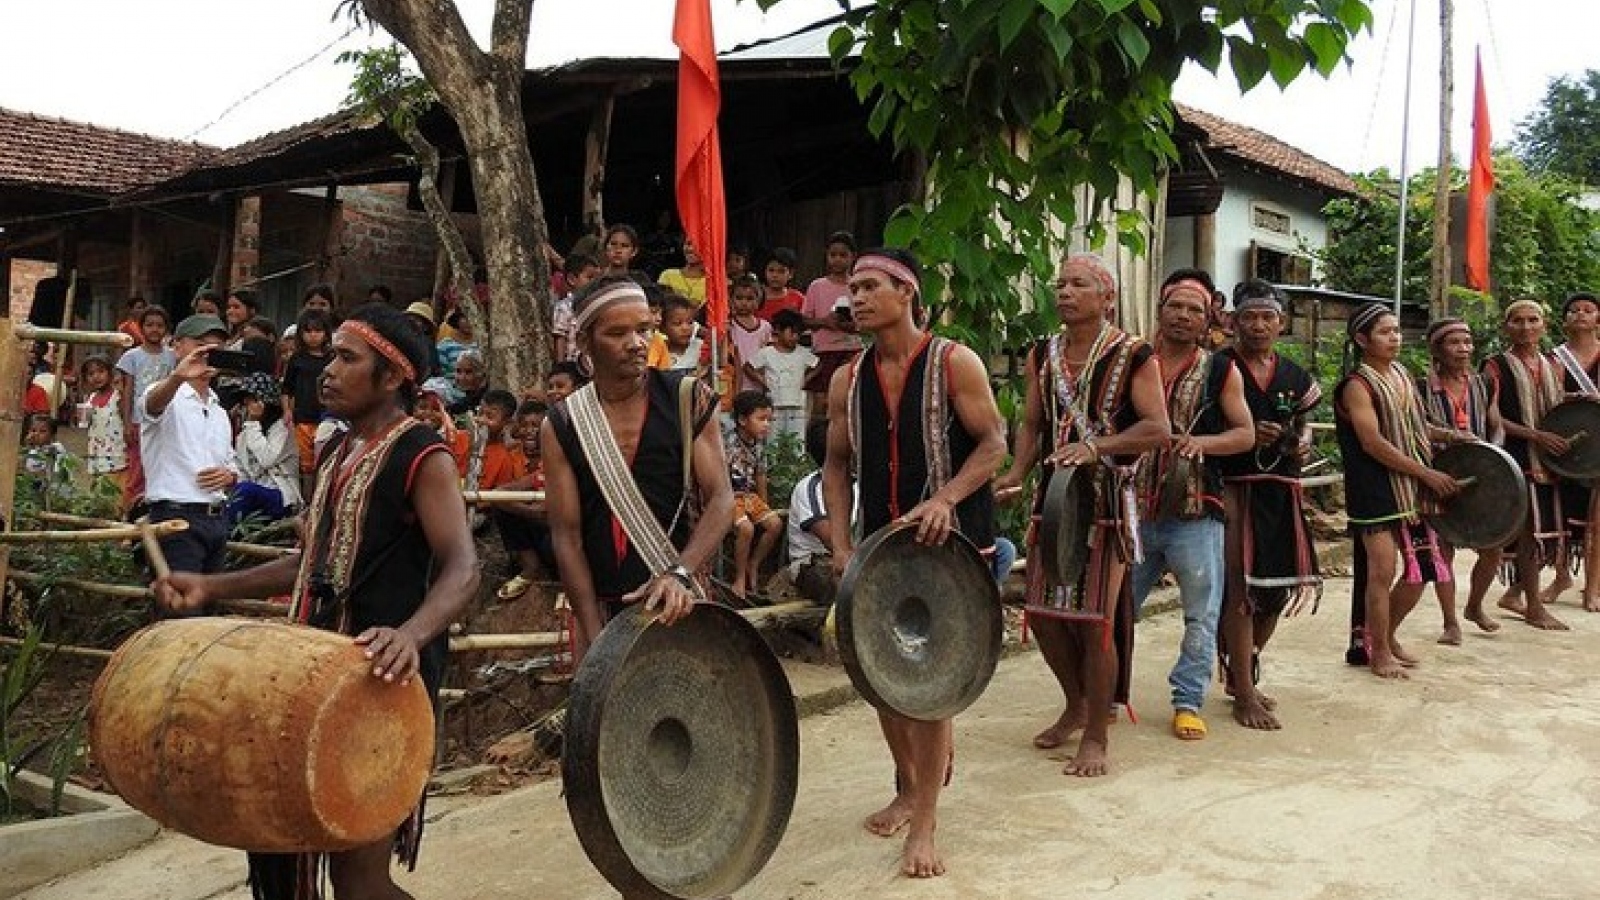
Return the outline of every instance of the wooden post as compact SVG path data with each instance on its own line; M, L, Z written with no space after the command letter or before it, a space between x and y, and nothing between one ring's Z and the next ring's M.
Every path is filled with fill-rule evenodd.
M585 158L584 162L582 220L586 234L600 235L604 231L603 194L610 132L616 97L615 89L606 92L592 112L585 140Z
M1194 266L1209 272L1216 272L1216 217L1214 212L1195 216L1193 226L1193 238ZM1245 279L1256 277L1254 271L1245 273Z
M10 530L14 523L14 501L17 470L21 439L27 358L24 345L14 337L8 303L0 307L0 515L4 529ZM0 544L0 585L4 582L9 566L10 545Z
M1451 165L1450 138L1453 100L1452 43L1453 0L1441 0L1441 44L1439 146L1434 201L1430 302L1430 318L1435 320L1449 315L1449 287L1451 282L1450 223L1450 205Z

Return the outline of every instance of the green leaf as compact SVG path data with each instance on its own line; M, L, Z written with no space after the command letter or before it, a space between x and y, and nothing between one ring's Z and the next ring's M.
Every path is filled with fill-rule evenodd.
M1267 73L1268 67L1267 54L1246 40L1236 35L1229 35L1226 39L1229 51L1229 62L1242 92L1247 93L1257 85Z
M1076 4L1076 0L1039 0L1040 5L1044 6L1054 17L1058 21L1064 17Z
M1117 29L1117 42L1129 59L1132 68L1136 69L1142 67L1150 52L1150 44L1142 29L1130 18L1122 18Z
M1363 0L1345 0L1340 4L1336 17L1349 33L1353 35L1363 28L1371 28L1373 24L1373 16L1370 6Z
M1099 6L1109 15L1115 15L1121 12L1129 6L1133 4L1137 0L1096 0Z
M1325 77L1330 74L1342 59L1344 54L1344 42L1339 33L1333 26L1322 22L1316 22L1307 26L1304 36L1305 44L1310 50L1314 59L1316 70Z
M1040 30L1056 55L1057 61L1065 61L1072 51L1074 43L1071 32L1065 24L1058 20L1044 21Z
M830 57L836 65L840 64L845 61L856 44L856 34L850 27L841 25L832 31L828 39L828 48Z
M917 233L921 218L918 210L908 205L897 210L884 227L883 240L886 245L896 247L905 247L909 245L913 237Z
M1021 33L1023 29L1032 19L1038 7L1037 0L1007 0L1000 11L998 21L1001 54L1005 52Z
M1307 61L1305 55L1296 44L1283 45L1273 44L1268 47L1269 67L1273 78L1280 88L1287 87L1304 70Z

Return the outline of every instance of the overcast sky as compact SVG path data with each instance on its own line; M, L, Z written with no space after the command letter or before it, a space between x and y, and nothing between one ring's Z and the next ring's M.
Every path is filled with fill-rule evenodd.
M333 61L340 51L382 41L332 18L334 0L10 0L6 5L7 52L0 55L0 106L157 135L230 145L331 112L343 101L350 72ZM1353 66L1325 80L1309 74L1283 93L1268 81L1242 98L1231 81L1191 71L1178 83L1179 100L1266 131L1349 171L1400 164L1408 0L1374 0L1376 26L1352 47ZM1452 143L1459 160L1469 154L1473 49L1481 44L1496 142L1509 140L1515 124L1537 105L1550 78L1600 65L1593 51L1594 0L1456 0L1456 117ZM536 0L529 63L543 65L586 56L671 55L672 0ZM1439 51L1438 0L1417 0L1411 158L1412 170L1431 164L1436 152ZM764 37L777 36L838 12L837 0L785 0L771 13L762 13L754 1L712 0L719 44L723 49ZM469 26L487 32L490 0L459 0Z

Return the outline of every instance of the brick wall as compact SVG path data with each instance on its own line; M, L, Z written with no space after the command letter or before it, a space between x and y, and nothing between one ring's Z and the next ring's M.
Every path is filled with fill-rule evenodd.
M372 285L385 283L393 292L395 303L402 306L431 295L438 244L424 211L407 209L407 184L341 188L342 215L329 241L334 260L330 277L340 297L361 302Z
M56 270L55 264L21 259L12 259L11 264L9 308L11 318L20 321L26 319L33 299L35 286L40 280L52 276Z

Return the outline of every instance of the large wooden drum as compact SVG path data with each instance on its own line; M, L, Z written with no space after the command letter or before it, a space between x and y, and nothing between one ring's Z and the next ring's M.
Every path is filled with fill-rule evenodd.
M372 677L364 652L345 636L284 623L225 618L203 618L162 622L137 632L116 651L93 689L89 721L90 745L108 781L128 803L170 828L211 843L257 852L325 852L349 849L376 841L398 827L419 801L431 770L434 750L433 710L419 678L404 686Z

